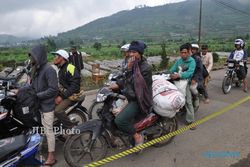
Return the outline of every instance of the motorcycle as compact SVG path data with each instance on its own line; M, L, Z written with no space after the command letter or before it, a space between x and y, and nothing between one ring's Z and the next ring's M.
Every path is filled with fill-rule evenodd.
M124 74L123 73L119 71L115 71L115 72L109 74L108 80L105 84L105 86L108 86L114 83L116 83L117 80L122 78ZM89 109L89 114L88 116L91 120L93 116L93 113L96 113L98 109L102 108L104 105L104 103L102 102L97 102L96 99L95 99ZM173 84L175 84L175 82L171 79L170 74L172 74L168 71L164 71L166 72L157 73L157 75L159 75L165 78L165 79ZM185 105L184 107L182 107L178 113L179 115L183 115L186 111ZM199 104L196 104L196 107L194 108L194 112L197 112L199 108ZM193 106L195 102L195 98L194 96L192 98L193 104ZM120 93L119 91L118 93Z
M242 61L237 61L233 59L229 59L227 62L227 70L226 70L224 78L222 84L222 90L224 94L228 94L231 90L232 86L235 85L236 87L240 87L242 83L242 80L239 80L237 76L237 71L238 71L240 66L244 66L244 62Z
M25 86L23 85L29 84L29 75L31 68L31 64L30 60L26 60L24 63L24 66L20 66L14 67L16 66L9 68L5 68L5 70L1 71L0 74L0 86L1 86L4 80L7 79L10 81L11 81L11 85L16 85L18 87Z
M12 90L13 86L14 88L16 87L11 84L13 84L11 79L4 79L2 86L1 84L1 89L3 92L3 96L1 100L0 98L0 113L7 113L7 115L6 119L2 120L0 123L0 139L4 137L11 137L15 135L19 134L24 131L26 127L15 115L13 111L13 107L15 107L16 101L16 95ZM81 105L85 99L85 95L82 95L79 99L78 101L73 102L73 104L66 109L65 112L71 121L77 124L78 125L83 123L87 121L88 117L88 113L86 108ZM61 122L57 119L55 117L54 124L54 129L61 130L62 128ZM61 134L55 132L56 136L59 139L64 142L65 141L65 137ZM39 133L38 129L33 128L35 129L32 130L37 130Z
M76 127L75 126L75 130L80 130L80 134L70 136L67 140L64 145L64 156L67 163L71 166L75 167L95 161L99 160L104 158L109 148L114 148L118 147L119 149L128 148L134 146L134 141L132 137L119 130L116 126L114 122L115 117L113 113L117 106L122 106L124 105L120 102L126 101L126 97L119 93L113 92L106 87L102 87L98 92L96 98L96 102L104 104L102 107L97 109L97 115L100 119L94 119L90 120L83 124ZM178 126L177 121L175 117L170 118L161 116L156 113L153 110L150 114L138 117L134 125L136 132L144 134L144 140L145 142L172 132L177 130ZM158 143L153 146L159 147L168 144L172 141L174 137L172 137L167 140ZM119 102L121 104L117 105Z
M108 87L109 86L112 84L118 82L116 81L122 78L124 74L122 72L118 71L113 71L115 72L110 73L108 77L108 79L104 84L104 86ZM97 109L102 108L104 104L103 102L98 102L97 103L96 98L92 103L89 109L89 113L88 115L89 119L92 119L93 115L93 113L96 113Z
M37 158L36 160L36 155L39 149L39 147L41 140L41 136L38 134L32 134L28 133L26 134L22 134L12 137L7 138L0 140L0 166L2 167L6 167L27 166L38 166L42 165L42 161L41 163Z
M40 134L32 133L32 129L27 128L24 124L12 115L12 108L15 102L15 93L8 91L10 86L11 81L7 81L5 80L1 86L4 91L5 96L0 102L2 110L1 109L0 116L0 167L12 167L30 165L42 165L42 162L36 159L36 155L40 146L41 142L41 138Z

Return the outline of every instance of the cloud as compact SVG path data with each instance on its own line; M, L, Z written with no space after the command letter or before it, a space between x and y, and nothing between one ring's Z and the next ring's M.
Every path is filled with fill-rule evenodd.
M248 0L238 0L240 3L245 4L250 4L250 1Z
M65 1L57 0L35 0L9 0L7 1L0 1L0 17L1 23L0 30L0 34L12 34L17 36L40 37L50 35L55 35L60 32L64 32L85 24L98 18L107 16L122 10L133 9L136 5L147 4L145 5L150 6L163 5L161 4L183 1L185 0L125 0L108 0L104 1L96 0L90 0L86 1L80 0L63 0Z

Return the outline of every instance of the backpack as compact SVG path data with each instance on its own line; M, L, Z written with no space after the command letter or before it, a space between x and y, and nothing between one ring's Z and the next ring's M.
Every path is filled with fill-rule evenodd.
M25 127L31 128L37 126L41 126L41 116L39 110L39 101L35 91L31 86L27 86L19 89L17 96L16 104L15 105L13 110L14 112L15 117L23 123Z

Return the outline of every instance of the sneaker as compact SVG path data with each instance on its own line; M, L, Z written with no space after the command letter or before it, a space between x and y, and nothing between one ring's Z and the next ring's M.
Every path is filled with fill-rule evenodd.
M246 94L248 92L247 89L248 88L244 88L243 90Z

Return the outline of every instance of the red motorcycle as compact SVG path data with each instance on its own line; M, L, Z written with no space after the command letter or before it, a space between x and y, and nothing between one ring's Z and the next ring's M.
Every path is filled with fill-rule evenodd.
M111 91L108 88L104 87L99 90L97 94L96 101L95 103L101 103L100 108L96 108L97 115L100 119L93 119L88 121L83 124L76 127L76 129L80 130L80 134L70 136L65 143L64 148L64 156L68 164L75 167L90 163L104 158L107 152L108 148L121 148L119 149L134 147L134 142L133 137L129 136L117 128L114 122L115 116L113 113L115 106L118 102L125 101L125 96ZM146 142L153 139L167 134L177 130L178 126L177 121L175 117L171 118L160 116L153 111L150 114L136 119L137 120L134 126L137 132L144 134L144 141ZM174 137L168 139L154 145L157 147L165 145L172 141Z

